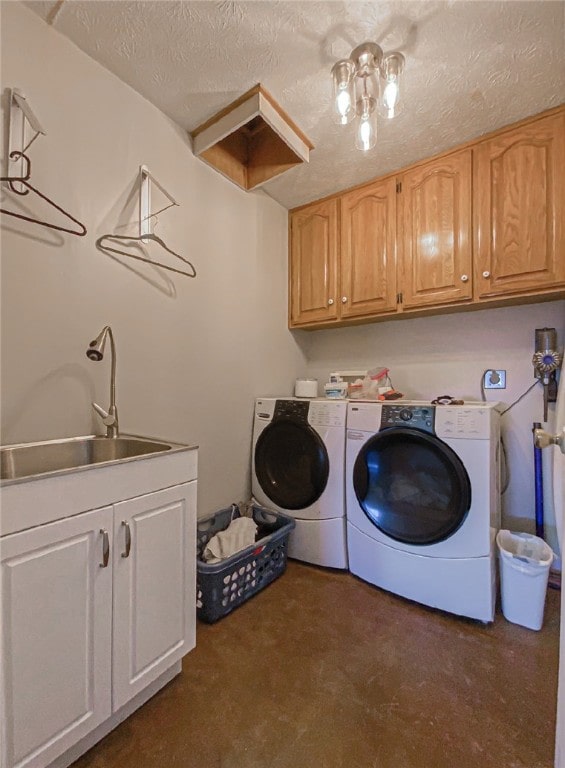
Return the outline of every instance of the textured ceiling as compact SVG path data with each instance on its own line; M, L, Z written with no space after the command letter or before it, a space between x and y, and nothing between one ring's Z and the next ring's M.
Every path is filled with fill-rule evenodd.
M266 193L290 208L383 174L524 117L565 101L565 3L558 0L529 2L465 0L396 2L234 1L206 1L53 0L25 3L74 43L149 100L188 132L260 81L315 144L308 164L289 171L264 186ZM330 66L366 39L378 42L385 51L400 49L406 57L404 112L392 121L380 121L378 146L365 154L354 148L354 127L332 124Z

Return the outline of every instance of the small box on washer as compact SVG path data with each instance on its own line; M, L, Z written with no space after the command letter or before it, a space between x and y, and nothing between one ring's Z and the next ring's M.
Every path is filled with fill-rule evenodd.
M281 575L286 568L289 536L295 525L295 520L285 515L257 506L252 506L252 516L258 528L256 543L217 563L207 563L202 560L202 554L209 540L218 532L227 529L232 519L241 516L236 504L197 521L197 617L203 621L211 624L226 615Z

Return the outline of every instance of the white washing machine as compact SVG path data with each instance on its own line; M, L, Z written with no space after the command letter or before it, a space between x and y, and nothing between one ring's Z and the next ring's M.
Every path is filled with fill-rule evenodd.
M500 424L496 404L478 403L436 406L424 402L403 401L394 404L348 403L346 454L346 498L347 534L350 570L365 581L423 604L487 622L494 621L496 591L495 536L500 525L499 452Z
M259 504L292 516L297 524L290 536L288 553L290 557L321 566L343 569L347 569L344 480L345 434L347 403L320 399L305 400L294 398L258 398L255 405L252 451L252 494Z

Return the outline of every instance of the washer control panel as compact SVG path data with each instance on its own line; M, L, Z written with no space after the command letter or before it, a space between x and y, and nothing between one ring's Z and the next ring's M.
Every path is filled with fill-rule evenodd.
M347 403L345 400L341 401L318 400L310 402L310 410L308 419L311 426L316 427L345 427L347 410Z
M403 426L434 433L435 410L435 406L409 406L401 404L394 405L383 405L381 415L381 429Z
M452 410L448 405L439 409L436 421L436 432L439 437L473 439L490 439L494 427L495 419L498 415L493 407L461 407Z
M291 418L300 422L307 423L308 421L309 401L299 400L281 400L276 401L273 417L273 419L282 418Z

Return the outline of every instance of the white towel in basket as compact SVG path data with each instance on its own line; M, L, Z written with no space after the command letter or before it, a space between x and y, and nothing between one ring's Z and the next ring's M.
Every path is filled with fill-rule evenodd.
M257 530L257 526L253 519L246 517L239 517L232 520L228 528L215 534L208 542L205 547L202 556L203 560L209 563L217 563L244 549L254 543Z

